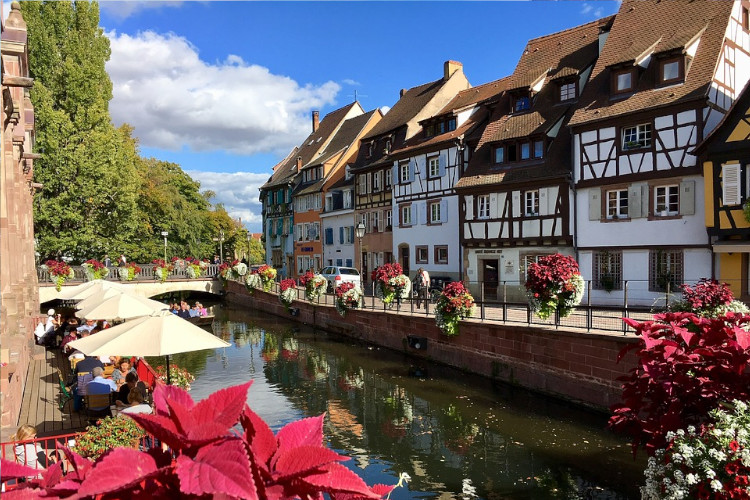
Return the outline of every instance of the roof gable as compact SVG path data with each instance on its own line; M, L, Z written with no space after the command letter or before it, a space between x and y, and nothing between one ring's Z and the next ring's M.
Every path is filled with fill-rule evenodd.
M748 82L720 123L708 134L702 142L698 144L692 152L692 154L697 155L704 153L710 154L718 150L737 149L740 142L744 148L750 147L750 82Z

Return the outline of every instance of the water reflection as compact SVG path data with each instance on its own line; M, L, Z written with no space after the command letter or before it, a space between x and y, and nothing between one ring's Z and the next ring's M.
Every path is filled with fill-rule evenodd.
M253 379L248 404L276 430L292 420L327 412L325 432L330 446L353 458L348 464L370 483L394 484L400 472L406 472L413 478L408 490L397 490L391 498L586 498L619 499L636 497L645 462L633 462L627 443L603 431L606 416L591 413L437 365L417 364L402 354L361 345L347 339L335 338L270 316L230 310L219 314L222 320L214 322L214 332L232 344L229 348L181 356L174 361L197 375L191 395L198 400L222 387Z

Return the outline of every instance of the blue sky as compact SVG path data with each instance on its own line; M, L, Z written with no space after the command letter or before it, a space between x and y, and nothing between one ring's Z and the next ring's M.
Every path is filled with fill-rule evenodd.
M343 2L103 1L100 24L111 41L112 55L107 67L115 93L109 109L116 124L127 122L134 126L143 155L178 163L207 189L217 191L217 200L255 232L261 228L257 188L269 177L272 166L310 133L310 111L320 110L321 116L354 100L355 90L365 110L393 106L400 90L441 78L443 62L450 59L462 62L466 76L474 86L511 74L528 39L563 30L616 12L619 3L607 1Z

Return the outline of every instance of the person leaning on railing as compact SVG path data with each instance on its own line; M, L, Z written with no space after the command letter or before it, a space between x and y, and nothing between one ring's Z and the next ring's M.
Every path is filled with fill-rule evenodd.
M14 449L15 458L17 463L36 469L44 469L59 459L55 451L51 452L46 452L39 442L34 441L37 435L35 427L25 424L18 428L17 432L11 437L11 441L16 442Z

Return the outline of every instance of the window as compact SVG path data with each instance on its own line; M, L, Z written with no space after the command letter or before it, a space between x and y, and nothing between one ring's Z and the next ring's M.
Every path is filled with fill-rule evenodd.
M634 71L631 67L631 69L622 70L613 72L613 93L618 94L632 91L634 87Z
M528 143L522 143L521 146L521 160L526 160L530 158L530 144Z
M504 147L500 146L495 148L494 153L494 162L499 164L504 162Z
M386 231L390 231L392 228L392 210L388 209L390 210L386 210L385 215L385 217Z
M385 141L384 154L389 154L392 146L391 139L388 139Z
M518 112L530 109L531 105L529 96L520 96L515 98L514 104L513 108L514 112Z
M373 232L380 231L382 231L382 228L380 226L380 213L379 211L375 211L370 213L371 223L371 227Z
M593 257L593 273L594 277L593 288L609 292L613 290L622 290L622 252L604 251L599 252L595 252Z
M430 224L441 223L441 204L438 202L429 204Z
M535 216L539 215L539 190L534 190L532 191L527 191L524 193L525 203L525 215L530 216Z
M564 83L560 85L560 102L565 101L576 98L576 85L574 81L569 83Z
M389 167L389 169L385 170L385 179L384 184L386 189L390 187L392 184L392 171Z
M721 177L722 191L722 206L733 206L742 204L741 187L741 167L739 163L728 163L722 165Z
M351 191L348 190L343 192L343 208L351 208L352 206L352 202Z
M536 141L534 141L534 158L543 158L544 146L544 141L540 140Z
M683 79L682 70L683 66L681 58L660 60L659 71L660 83L667 84L677 82Z
M358 195L362 195L367 193L367 174L361 174L357 176L358 184Z
M427 159L428 167L428 177L432 178L434 177L438 177L440 173L439 164L439 157L435 156L437 157L432 157Z
M434 260L435 264L439 264L448 265L448 245L436 245L434 248Z
M545 256L549 254L528 254L519 256L519 259L521 263L520 274L519 278L521 283L524 283L526 280L526 270L530 264L538 262L539 258L540 258Z
M381 173L379 170L378 172L374 172L372 175L372 182L373 192L377 192L380 191L380 179Z
M628 217L628 192L626 188L621 190L617 190L607 191L607 208L606 219L619 219Z
M679 185L670 185L668 186L657 186L654 190L655 205L654 208L654 216L668 216L677 215L679 212Z
M745 31L750 31L750 8L742 6L741 20L742 26Z
M517 148L515 144L509 144L507 147L507 161L510 162L514 162L518 160L517 155Z
M370 141L367 147L367 158L372 157L374 150L374 141Z
M416 256L416 264L428 264L428 246L415 246Z
M477 219L488 219L490 214L489 205L489 195L481 195L477 197Z
M400 211L401 215L400 224L402 226L408 226L412 225L412 220L411 205L406 205L401 207Z
M405 183L409 182L410 172L410 167L408 162L403 162L399 164L400 174L399 182L401 183Z
M651 124L643 124L635 126L623 128L622 137L622 149L626 150L642 148L651 146Z
M684 265L683 252L678 250L652 250L649 254L649 290L661 292L678 290L679 285L683 283L683 275Z

